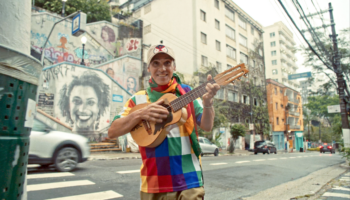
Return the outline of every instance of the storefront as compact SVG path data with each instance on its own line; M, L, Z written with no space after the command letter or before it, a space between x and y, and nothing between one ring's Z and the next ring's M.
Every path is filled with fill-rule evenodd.
M294 145L297 152L298 150L299 152L300 148L304 148L303 145L303 132L301 131L295 131L295 138Z
M284 142L284 132L274 132L272 133L273 137L273 141L278 151L279 150L284 150L285 147Z

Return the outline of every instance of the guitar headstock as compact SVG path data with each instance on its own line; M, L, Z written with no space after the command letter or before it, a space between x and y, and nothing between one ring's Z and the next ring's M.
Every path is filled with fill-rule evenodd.
M242 63L225 71L215 76L214 80L215 80L217 84L222 85L226 85L230 83L234 83L236 79L237 80L240 80L242 76L247 77L247 73L249 72L248 68L247 70L244 63Z

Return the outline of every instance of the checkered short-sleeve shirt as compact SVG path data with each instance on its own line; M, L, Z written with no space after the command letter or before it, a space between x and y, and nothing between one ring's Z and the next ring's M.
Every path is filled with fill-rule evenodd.
M185 130L183 126L178 126L176 123L167 127L169 133L163 142L158 146L154 148L139 147L142 159L142 164L140 169L141 183L140 191L147 193L157 193L181 191L192 188L203 186L202 177L202 173L199 161L192 148L189 135ZM139 91L127 101L122 112L117 115L114 119L116 119L127 116L129 113L130 109L136 105L144 103L151 103L145 91ZM202 117L203 107L200 99L194 101L194 105L197 124L200 125L201 115ZM186 90L186 84L181 86Z

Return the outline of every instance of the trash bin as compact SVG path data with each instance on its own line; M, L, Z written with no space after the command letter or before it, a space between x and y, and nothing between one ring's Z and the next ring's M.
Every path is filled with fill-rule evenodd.
M303 148L300 148L300 152L303 152Z

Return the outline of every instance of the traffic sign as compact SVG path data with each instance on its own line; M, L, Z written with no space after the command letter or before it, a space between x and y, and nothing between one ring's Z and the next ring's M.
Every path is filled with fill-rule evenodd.
M288 75L288 80L292 80L302 78L307 78L311 77L311 72L306 72L304 73L294 74Z
M328 113L340 113L340 105L330 105L332 106L327 106L328 110Z
M73 17L72 24L72 35L76 36L80 36L81 34L85 32L86 28L86 14L82 12L80 12L75 16Z

